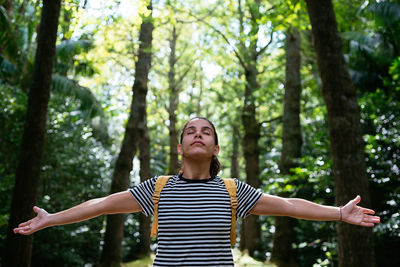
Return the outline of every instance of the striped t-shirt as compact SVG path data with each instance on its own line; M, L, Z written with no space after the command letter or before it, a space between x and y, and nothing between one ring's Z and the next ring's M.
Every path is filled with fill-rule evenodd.
M158 244L156 257L152 266L234 266L230 243L231 212L230 197L222 179L215 177L204 180L191 180L175 175L170 178L161 193L159 204L159 213ZM262 195L260 191L246 184L235 179L237 190L237 198L238 202L237 217L246 217ZM129 190L142 208L142 212L147 216L152 215L154 211L154 206L152 200L157 176L142 183Z

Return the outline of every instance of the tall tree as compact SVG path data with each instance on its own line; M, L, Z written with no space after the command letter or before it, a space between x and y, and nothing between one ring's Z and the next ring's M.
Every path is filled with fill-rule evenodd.
M244 128L243 145L243 150L245 161L246 180L248 184L256 188L260 187L259 173L260 175L259 164L259 159L260 151L259 147L260 131L260 124L257 119L256 104L255 93L261 88L257 79L259 72L257 68L258 60L260 56L265 50L269 44L260 49L258 47L258 35L259 31L261 14L260 10L261 4L261 0L245 1L251 15L250 24L250 39L247 46L243 40L240 44L240 50L243 58L238 55L246 81L242 114L242 123ZM243 231L241 235L240 246L241 250L247 250L252 257L256 251L260 247L260 239L261 227L257 216L249 216L243 222ZM243 18L243 14L239 0L239 18L241 37L244 33Z
M240 137L239 126L235 124L237 122L233 122L231 123L232 127L232 152L230 162L231 162L230 167L230 173L231 177L236 178L240 177L239 168L239 149Z
M151 163L150 142L150 138L147 126L147 116L145 115L139 129L140 139L139 149L140 155L139 153L140 167L140 177L141 183L152 177L151 168L150 161ZM150 233L150 217L140 213L139 216L139 232L140 236L139 255L142 256L150 256L150 246L151 242Z
M327 106L329 135L335 182L335 198L338 205L345 203L359 193L363 198L363 206L370 206L370 201L368 181L366 170L363 139L361 131L360 114L356 91L350 78L343 56L341 40L338 33L334 10L330 0L319 1L315 0L306 0L309 16L311 23L318 66L322 82L322 94ZM374 254L372 230L343 223L338 223L338 238L339 266L374 266Z
M301 150L302 142L300 120L301 79L300 75L301 55L301 38L298 29L292 27L287 31L285 45L286 57L285 80L284 109L283 114L282 137L282 149L279 167L281 174L286 175L292 174L291 169L297 166L298 159L301 157ZM297 222L294 218L275 216L275 229L271 259L275 263L280 267L291 267L299 266L297 256L297 251L293 248L293 244L297 241L295 229ZM280 196L289 196L290 192L281 192Z
M168 172L170 174L175 174L179 169L179 164L177 148L178 142L178 131L176 127L177 119L176 113L179 105L179 97L183 87L183 81L191 69L193 64L182 62L184 52L187 47L187 43L183 49L177 50L178 46L179 35L182 31L184 23L179 21L175 25L173 21L173 25L171 31L171 36L169 40L169 48L170 48L168 61L169 65L168 74L168 81L169 101L168 105L169 123L168 127L169 129L169 145L170 143ZM181 55L177 56L177 51ZM177 25L181 25L181 27L177 27Z
M176 44L178 37L175 25L174 25L171 32L171 37L169 41L170 45L169 66L168 76L169 98L168 115L169 113L169 142L170 146L169 157L168 173L173 174L177 172L179 168L178 153L177 149L178 141L178 132L176 128L176 112L179 102L179 86L176 81L176 65L177 61L176 56Z
M133 159L137 151L140 129L143 125L144 119L146 112L146 97L148 89L148 76L151 64L151 54L153 28L152 13L147 16L143 16L139 36L139 49L137 61L135 65L135 78L132 90L133 92L129 118L125 128L125 134L115 166L111 188L111 193L123 191L128 188L130 181L130 175L133 165ZM119 266L121 261L121 245L123 237L123 231L125 215L121 214L115 215L108 215L103 248L101 257L100 266ZM151 11L152 9L151 0L147 8Z
M28 98L28 105L24 130L21 145L19 163L16 171L7 236L4 262L4 266L30 266L32 242L33 242L33 236L28 236L14 235L13 228L17 226L19 222L25 221L33 217L32 207L36 204L45 139L47 109L50 96L50 87L55 54L55 49L61 4L61 0L44 0L43 5L39 30L37 40L37 47L32 78Z

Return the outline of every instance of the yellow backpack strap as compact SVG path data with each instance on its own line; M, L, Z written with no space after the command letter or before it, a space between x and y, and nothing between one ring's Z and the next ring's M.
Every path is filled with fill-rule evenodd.
M170 177L171 176L159 176L156 181L155 186L155 190L153 195L152 198L154 205L154 213L152 226L151 235L152 238L156 238L157 234L158 226L158 206L161 192L166 184Z
M236 185L234 179L230 178L221 178L224 182L226 188L230 196L231 210L232 215L231 220L231 227L230 238L231 246L234 246L236 242L236 211L238 206L238 202L236 196L236 192L237 190Z

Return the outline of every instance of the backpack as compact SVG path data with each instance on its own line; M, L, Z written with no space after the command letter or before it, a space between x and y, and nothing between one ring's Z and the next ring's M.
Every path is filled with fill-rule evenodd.
M224 182L226 188L230 196L231 210L232 214L231 223L230 240L231 246L234 246L236 242L236 210L238 206L236 195L236 185L234 179L230 178L221 178ZM153 194L152 198L154 205L154 213L151 234L151 238L156 238L158 229L158 205L160 198L161 192L171 176L159 176L156 181L154 194Z

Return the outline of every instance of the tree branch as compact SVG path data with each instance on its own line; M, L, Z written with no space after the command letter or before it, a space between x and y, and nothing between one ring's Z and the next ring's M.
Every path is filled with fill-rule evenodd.
M269 47L273 40L273 35L274 31L272 30L271 29L270 38L270 39L268 43L256 53L256 57L257 57L261 54Z

